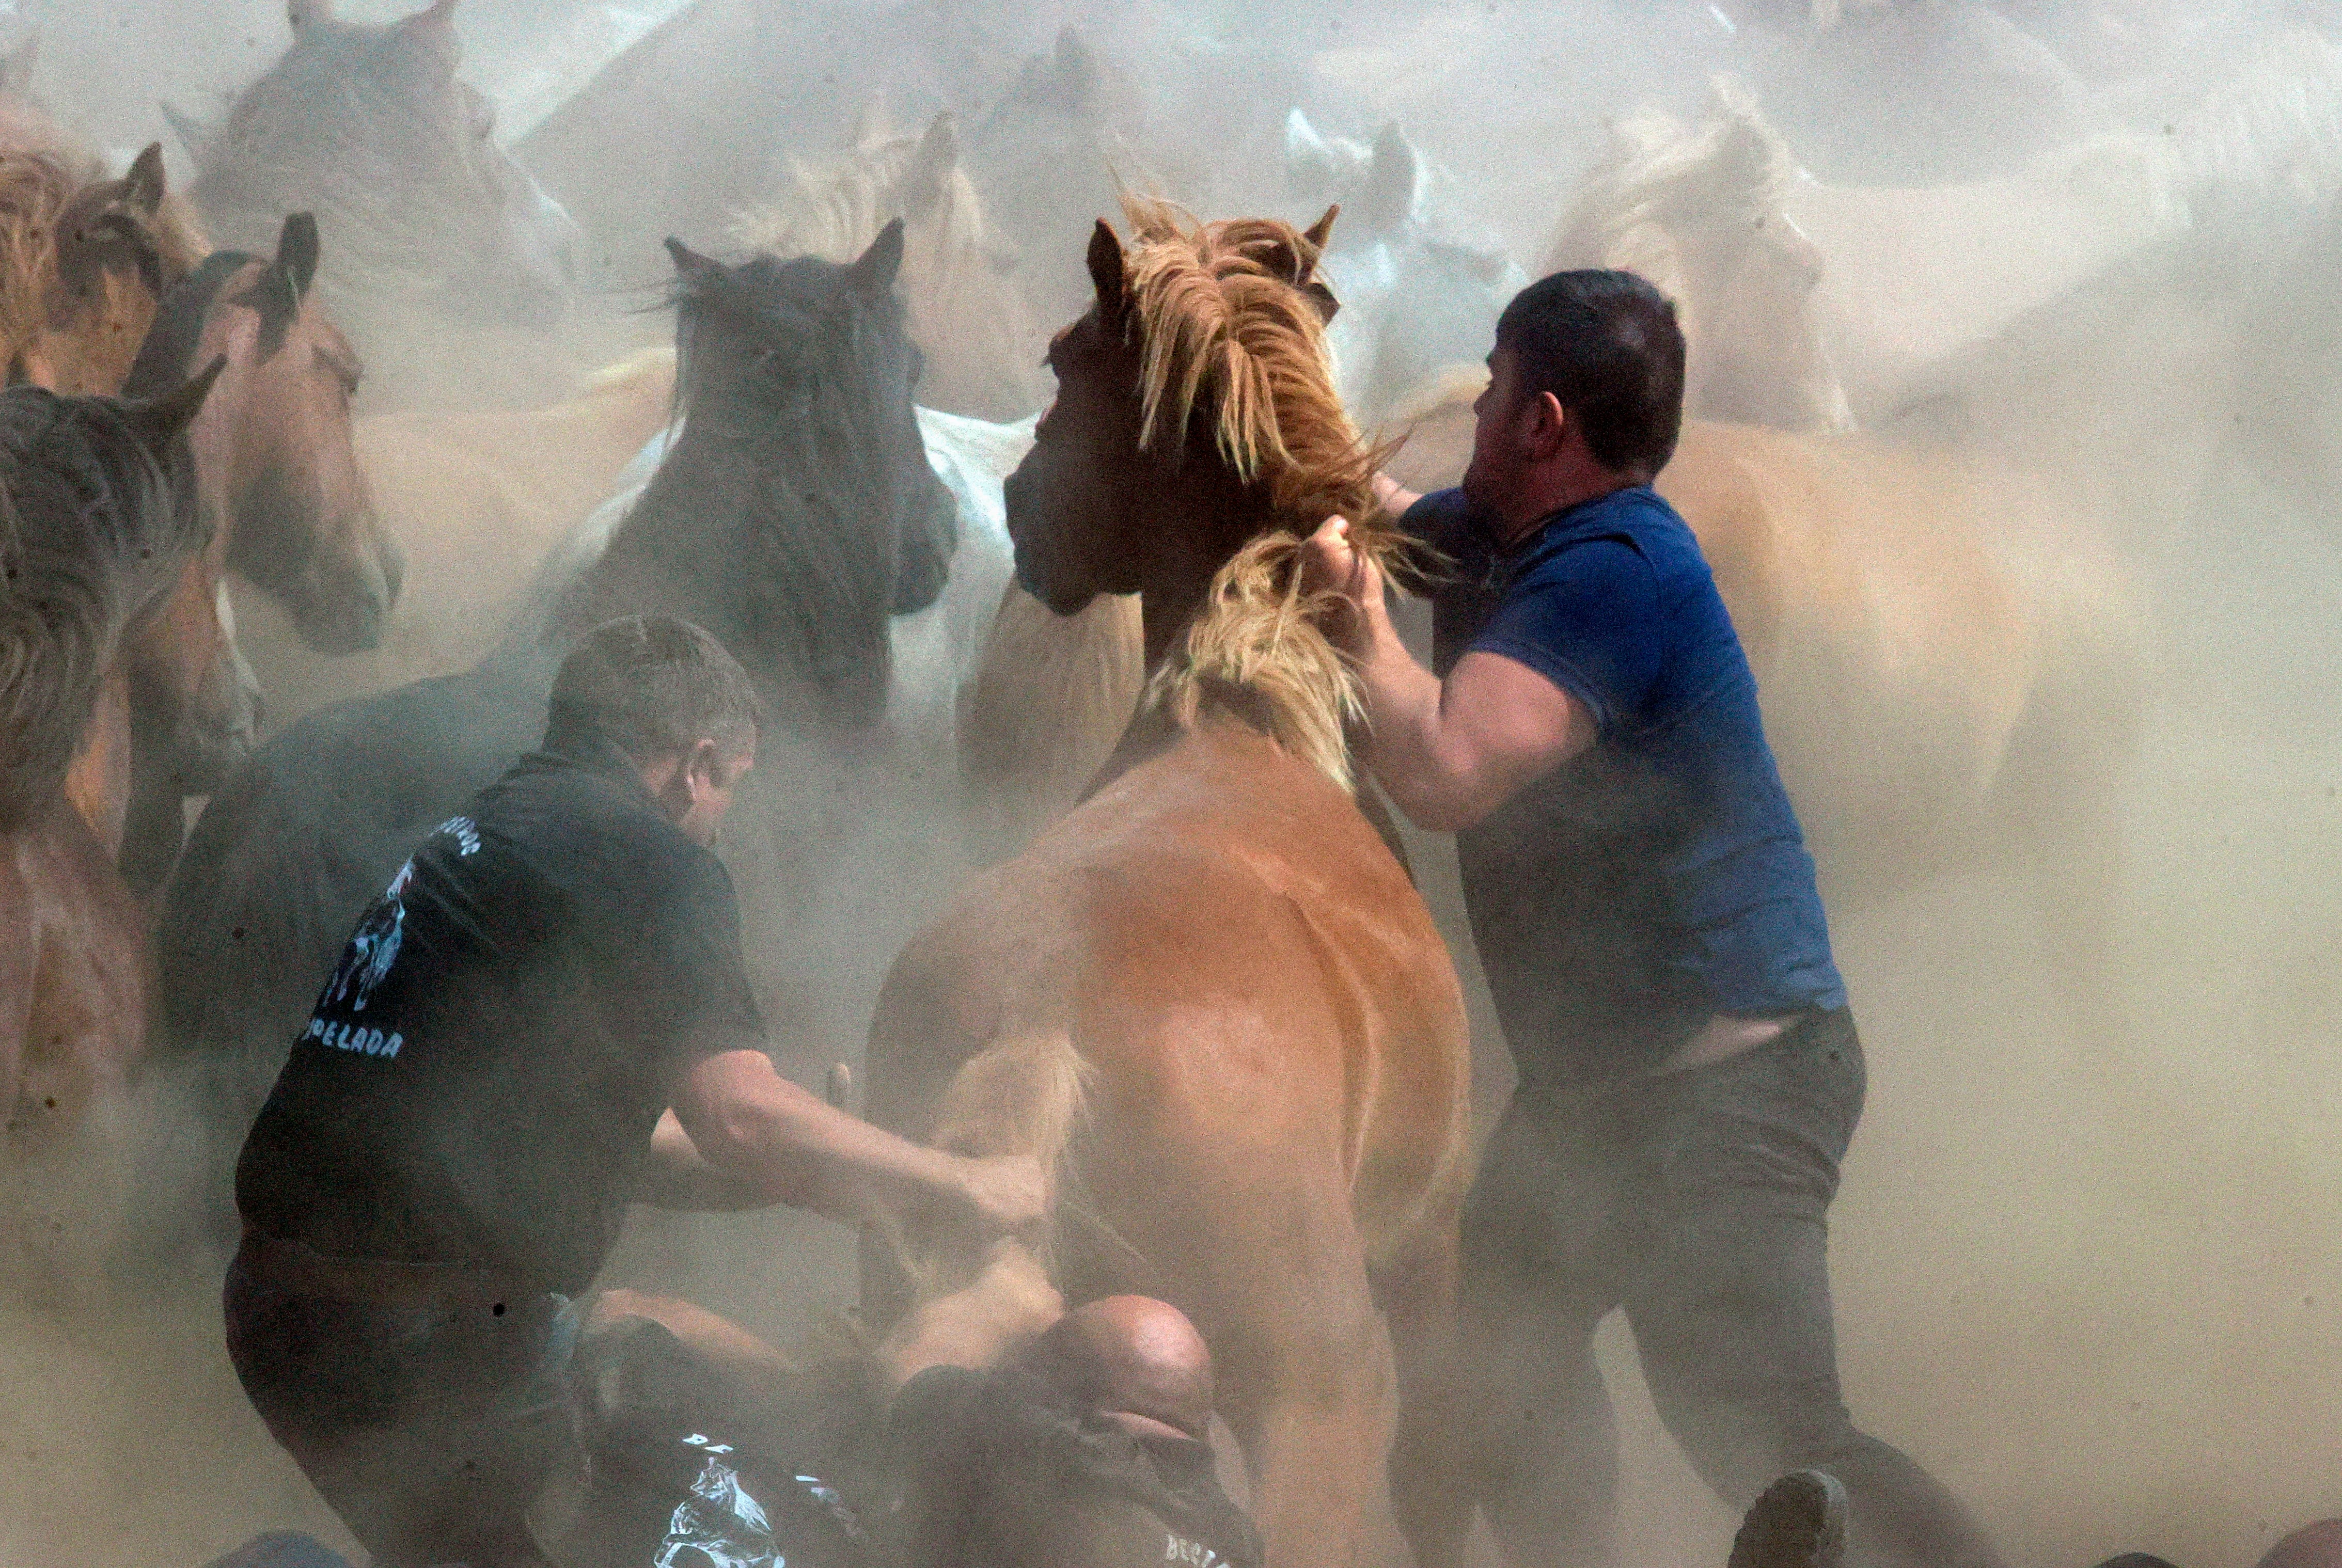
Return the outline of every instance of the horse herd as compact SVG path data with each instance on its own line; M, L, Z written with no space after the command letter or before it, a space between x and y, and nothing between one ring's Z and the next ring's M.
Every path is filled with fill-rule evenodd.
M0 311L6 588L0 1013L7 1274L24 1293L75 1288L125 1199L219 1223L234 1145L358 911L424 834L532 744L567 640L612 614L669 612L706 625L742 657L773 715L762 762L726 843L778 1054L809 1069L868 1023L868 1112L885 1124L974 1154L1034 1153L1056 1174L1048 1243L964 1258L919 1233L866 1237L864 1303L886 1356L946 1330L1012 1338L1066 1296L1137 1291L1177 1303L1210 1340L1275 1563L1348 1563L1386 1508L1432 1563L1456 1550L1430 1393L1451 1326L1456 1219L1471 1147L1468 1031L1449 951L1348 770L1354 689L1293 583L1294 541L1332 511L1364 516L1373 462L1419 485L1458 473L1488 326L1521 269L1440 230L1418 155L1394 131L1367 147L1286 124L1291 188L1342 205L1306 230L1270 218L1200 223L1155 197L1122 197L1124 229L996 225L947 116L909 135L873 124L736 225L736 262L669 240L674 345L634 349L561 399L479 411L451 405L434 342L496 361L566 297L575 227L495 142L483 99L458 78L448 0L383 28L295 0L293 48L215 126L183 129L203 170L183 201L153 147L114 178L24 103L0 104ZM1852 197L1797 185L1781 140L1727 87L1703 126L1632 120L1558 224L1547 265L1634 265L1678 298L1693 349L1691 421L1661 486L1698 532L1766 691L1768 726L1835 897L1864 897L2007 853L2040 879L2045 934L2087 990L2117 868L2113 789L2137 735L2139 609L2101 516L2041 479L1867 434L1927 388L1788 207L1860 225ZM107 1117L151 1052L197 1084L191 1164L125 1176ZM2215 155L2184 139L2138 178L2181 190ZM270 627L241 651L228 579L264 595ZM385 411L353 417L361 378L388 364ZM2134 148L2077 155L2137 173ZM385 190L432 195L386 217Z

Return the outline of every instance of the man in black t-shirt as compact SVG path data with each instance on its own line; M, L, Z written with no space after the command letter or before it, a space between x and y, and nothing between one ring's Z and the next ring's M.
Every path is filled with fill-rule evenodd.
M774 1072L742 965L736 908L727 875L707 846L756 749L756 703L746 673L706 632L670 618L639 616L597 627L566 658L554 684L545 743L426 839L362 919L246 1141L235 1177L245 1234L225 1290L228 1347L246 1392L271 1430L384 1568L539 1564L525 1514L568 1435L558 1378L576 1333L569 1302L602 1266L631 1201L688 1208L743 1208L784 1202L856 1220L909 1203L937 1203L987 1237L1037 1222L1044 1183L1031 1161L970 1161L907 1144L834 1109Z

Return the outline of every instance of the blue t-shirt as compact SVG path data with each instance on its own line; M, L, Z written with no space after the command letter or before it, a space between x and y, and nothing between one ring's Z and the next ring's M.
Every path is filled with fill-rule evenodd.
M1559 512L1505 551L1458 490L1427 495L1407 513L1406 530L1449 558L1434 588L1436 669L1443 678L1467 650L1497 654L1529 666L1584 703L1598 724L1597 741L1584 754L1522 789L1457 839L1466 898L1480 955L1523 1084L1551 1088L1647 1072L1715 1014L1769 1015L1845 1006L1810 855L1762 730L1754 676L1696 538L1678 514L1649 487L1635 485Z

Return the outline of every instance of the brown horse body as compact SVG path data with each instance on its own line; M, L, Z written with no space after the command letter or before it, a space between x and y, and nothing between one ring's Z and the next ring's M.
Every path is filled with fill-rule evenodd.
M0 1274L50 1287L95 1263L85 1243L105 1233L81 1208L109 1164L79 1139L95 1108L122 1084L144 1048L147 998L145 915L115 866L132 774L131 675L140 632L173 594L186 558L205 548L204 524L183 432L214 378L209 372L159 404L123 405L16 388L0 406L8 454L6 539L10 590L0 601L0 639L6 646L7 765L0 771L0 1094L6 1098L0 1182Z
M1318 240L1266 222L1183 229L1166 211L1136 208L1141 241L1126 257L1103 225L1091 255L1101 303L1052 347L1061 390L1008 494L1021 574L1052 607L1071 612L1098 592L1140 593L1156 678L1153 705L1120 751L1118 775L1015 861L981 876L899 959L880 1001L869 1047L870 1113L885 1125L966 1151L1035 1153L1057 1170L1052 1269L1011 1243L984 1259L942 1257L916 1235L899 1262L874 1253L865 1306L893 1329L880 1356L896 1377L938 1360L978 1361L1047 1321L1060 1298L1153 1293L1188 1312L1212 1345L1225 1413L1243 1446L1273 1565L1353 1562L1381 1509L1393 1445L1436 1443L1420 1400L1446 1346L1468 1134L1467 1035L1455 971L1406 874L1350 795L1341 737L1350 679L1290 589L1291 529L1362 488L1368 464L1331 391L1310 277ZM1436 1486L1440 1470L1417 1457L1390 1464L1393 1479ZM1426 1517L1426 1499L1401 1493L1401 1519Z

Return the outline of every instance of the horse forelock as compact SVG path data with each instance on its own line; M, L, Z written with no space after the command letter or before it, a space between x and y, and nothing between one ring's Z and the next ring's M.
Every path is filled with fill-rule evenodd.
M1309 528L1332 513L1364 520L1373 512L1371 484L1376 454L1359 436L1336 392L1319 305L1307 290L1321 257L1317 247L1290 225L1269 218L1195 224L1168 203L1126 195L1124 210L1135 235L1126 255L1126 332L1137 339L1141 450L1185 442L1197 416L1209 421L1214 447L1241 482L1264 485L1276 511Z

